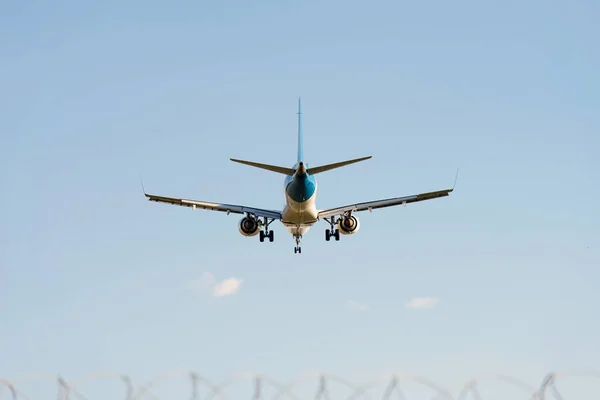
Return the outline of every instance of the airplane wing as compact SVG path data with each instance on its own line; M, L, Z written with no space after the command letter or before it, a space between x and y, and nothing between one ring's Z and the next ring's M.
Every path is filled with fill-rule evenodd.
M242 214L249 213L254 215L257 217L265 217L275 219L281 219L281 212L279 211L262 209L238 205L234 205L210 202L184 199L159 196L144 193L147 198L151 201L176 205L186 207L225 212L229 213Z
M318 214L318 219L320 219L343 214L347 212L356 212L368 210L370 211L374 209L387 207L423 201L448 196L454 190L452 189L438 191L425 193L409 196L386 199L349 205L341 207L320 211Z

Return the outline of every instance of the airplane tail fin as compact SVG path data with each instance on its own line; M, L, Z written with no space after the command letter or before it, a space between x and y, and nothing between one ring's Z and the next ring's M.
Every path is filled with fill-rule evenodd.
M302 121L301 100L299 96L298 103L298 137L297 152L298 150L297 158L297 162L299 163L304 161L303 158L304 158L303 149L303 142Z
M366 160L371 158L371 156L340 162L321 166L313 167L308 167L308 173L313 175L319 173L342 167L347 165ZM304 162L303 143L302 116L301 102L301 98L299 96L298 103L298 128L297 163Z
M267 164L258 163L249 161L230 158L230 160L235 162L270 171L279 173L290 176L294 175L296 170L292 168L283 167ZM298 102L298 133L297 156L297 163L303 162L303 142L302 123L301 100L299 97Z
M345 161L314 167L308 167L308 173L313 175L331 170L345 166L372 158L372 156L364 157Z
M275 172L289 176L293 176L295 174L296 170L292 168L276 166L274 165L258 163L249 161L230 158L230 160L235 162L270 171ZM362 161L372 158L372 156L369 156L325 165L314 167L308 167L307 172L312 175L324 172ZM301 97L298 100L298 129L297 160L298 163L304 163L303 144L302 117L301 102Z
M290 176L294 175L295 171L293 168L282 167L273 165L258 163L249 161L230 158L230 160L239 163L270 171L279 173Z

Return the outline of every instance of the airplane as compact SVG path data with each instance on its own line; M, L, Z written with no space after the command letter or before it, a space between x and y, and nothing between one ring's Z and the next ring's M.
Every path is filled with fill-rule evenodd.
M360 222L354 213L387 207L412 203L449 196L454 188L401 197L391 198L354 204L328 209L316 209L317 185L315 175L372 158L372 156L363 157L335 163L313 167L305 162L303 147L302 114L301 98L298 102L297 161L291 168L231 158L231 161L285 175L284 183L285 205L282 210L271 210L246 206L185 199L160 196L144 193L150 201L201 209L245 215L238 223L238 230L243 236L250 237L258 235L261 243L268 238L269 242L274 242L274 231L268 228L275 221L280 221L296 242L294 253L301 253L301 239L315 223L321 220L326 221L330 226L325 232L325 240L329 242L332 237L338 242L341 235L353 235L359 231ZM458 175L458 170L454 183Z

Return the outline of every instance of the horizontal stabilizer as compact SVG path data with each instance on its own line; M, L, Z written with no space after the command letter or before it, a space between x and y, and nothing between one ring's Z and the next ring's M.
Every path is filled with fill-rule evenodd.
M295 171L294 169L290 168L271 165L236 159L230 158L230 160L239 163L270 171L279 173L290 176L294 175Z
M312 175L331 170L362 161L372 158L372 156L367 156L369 157L364 157L345 161L321 166L313 167L308 167L308 173Z

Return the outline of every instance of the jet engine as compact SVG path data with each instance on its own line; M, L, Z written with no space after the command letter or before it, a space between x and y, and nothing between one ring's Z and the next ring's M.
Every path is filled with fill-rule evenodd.
M349 235L354 234L358 232L360 227L360 223L357 217L352 215L348 217L342 217L338 220L337 225L340 233L344 235Z
M239 221L238 228L240 233L245 236L249 237L257 235L260 231L260 223L255 218L249 217L244 217Z

